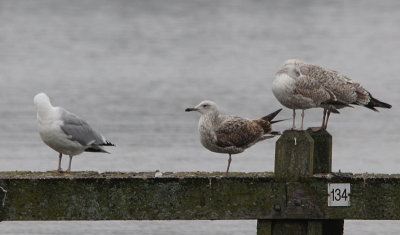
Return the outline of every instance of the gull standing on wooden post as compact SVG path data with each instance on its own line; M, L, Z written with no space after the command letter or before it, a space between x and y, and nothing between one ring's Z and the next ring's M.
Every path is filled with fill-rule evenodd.
M379 111L374 107L391 108L391 105L380 101L374 98L369 91L365 89L358 83L354 82L346 76L334 70L327 69L295 59L291 59L286 61L280 70L278 71L272 84L272 92L281 104L288 108L293 109L293 120L292 129L296 129L295 124L296 109L302 109L302 115L300 131L303 129L304 111L306 109L319 107L324 109L322 124L320 128L314 128L314 130L322 129L326 129L330 113L339 113L338 109L345 107L351 107L351 105L360 105L375 111Z
M100 134L94 130L83 120L76 115L60 107L53 107L48 96L44 93L39 93L34 98L34 103L36 106L37 111L38 131L44 143L59 153L58 173L62 171L61 166L62 153L70 156L67 172L71 172L71 167L72 157L85 151L90 152L98 152L109 153L101 147L104 146L116 146L108 141Z
M212 101L202 101L200 104L192 108L187 108L185 112L197 111L202 114L200 118L198 126L201 144L210 151L220 153L228 153L229 155L228 164L226 172L226 176L228 175L231 159L231 155L243 152L246 149L258 142L275 136L278 132L272 132L271 124L281 121L282 120L272 121L277 114L282 110L280 109L268 115L257 120L252 120L230 115L222 115L219 113L217 105Z

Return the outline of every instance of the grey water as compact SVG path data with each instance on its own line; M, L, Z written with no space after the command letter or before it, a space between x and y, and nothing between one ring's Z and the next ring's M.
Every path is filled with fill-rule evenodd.
M207 151L200 144L197 131L198 113L185 113L184 109L206 99L215 100L222 112L257 119L281 107L271 92L271 85L275 72L286 59L297 58L342 72L359 82L377 98L393 105L393 109L374 112L362 107L348 108L331 117L328 130L333 136L333 170L358 173L399 173L399 160L400 126L398 122L400 114L400 52L400 2L396 0L380 1L368 0L304 1L178 0L160 0L124 1L88 0L56 1L50 0L24 1L0 0L0 171L44 171L57 169L57 153L43 144L36 130L36 114L32 99L35 94L44 91L50 96L54 105L61 106L85 119L118 147L108 149L112 154L83 153L73 159L72 171L225 171L227 156ZM81 222L0 222L0 234L255 234L257 221L85 221ZM267 140L232 158L231 171L274 171L274 140ZM399 234L400 225L397 221L345 221L345 234ZM321 125L322 110L306 110L305 123L307 127ZM290 128L291 121L275 124L276 131ZM291 118L291 111L285 108L278 118ZM63 160L63 168L67 166L67 159Z

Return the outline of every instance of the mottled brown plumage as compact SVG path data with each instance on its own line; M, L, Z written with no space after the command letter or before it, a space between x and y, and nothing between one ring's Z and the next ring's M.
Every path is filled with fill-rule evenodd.
M261 119L259 120L249 120L238 117L231 117L230 119L221 124L221 126L215 131L217 139L216 144L220 147L226 147L233 146L238 148L242 148L253 144L258 141L263 134L268 134L271 130L271 124L267 121Z
M230 115L223 115L219 114L218 109L215 103L211 101L204 101L195 107L186 109L186 111L199 111L202 115L199 121L199 126L200 140L203 146L212 152L223 153L229 153L227 172L228 173L231 160L231 154L235 154L243 152L246 149L258 142L272 137L275 135L268 135L272 130L271 124L279 121L272 121L277 114L281 111L281 109L264 117L257 120L252 120Z
M301 130L303 126L304 110L306 109L320 107L324 109L323 123L321 127L326 129L330 112L339 113L338 109L345 107L351 107L351 105L360 105L376 111L375 107L391 108L391 105L380 101L372 97L372 95L358 83L354 82L348 77L334 70L326 69L316 65L309 64L299 60L292 59L286 61L282 67L277 73L272 85L272 89L275 96L281 104L293 110L293 124L292 129L295 129L295 109L302 109L302 121Z

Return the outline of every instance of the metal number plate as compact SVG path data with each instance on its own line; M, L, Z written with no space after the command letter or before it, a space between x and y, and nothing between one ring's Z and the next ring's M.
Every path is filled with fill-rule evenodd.
M351 194L350 187L350 183L329 183L328 186L328 206L350 206L350 192Z

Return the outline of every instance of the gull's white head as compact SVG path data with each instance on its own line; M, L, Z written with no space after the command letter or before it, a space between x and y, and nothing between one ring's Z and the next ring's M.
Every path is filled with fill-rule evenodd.
M296 66L305 64L305 62L298 59L289 59L285 61L283 65L283 66L290 65L294 65Z
M287 68L287 70L288 68L287 73L291 78L296 79L301 77L302 75L300 69L298 67L291 65L290 64Z
M302 61L297 59L290 59L285 61L281 69L277 72L277 76L281 75L282 74L287 75L291 78L293 79L297 79L301 77L302 76L300 68L301 66L305 65L305 62Z
M206 100L204 101L203 101L199 104L193 108L188 108L184 111L188 112L193 111L197 111L201 113L202 114L214 113L218 113L218 107L216 103L212 101Z
M40 93L36 95L35 96L33 100L35 105L38 107L41 106L51 106L50 99L46 94L42 92L43 93Z

